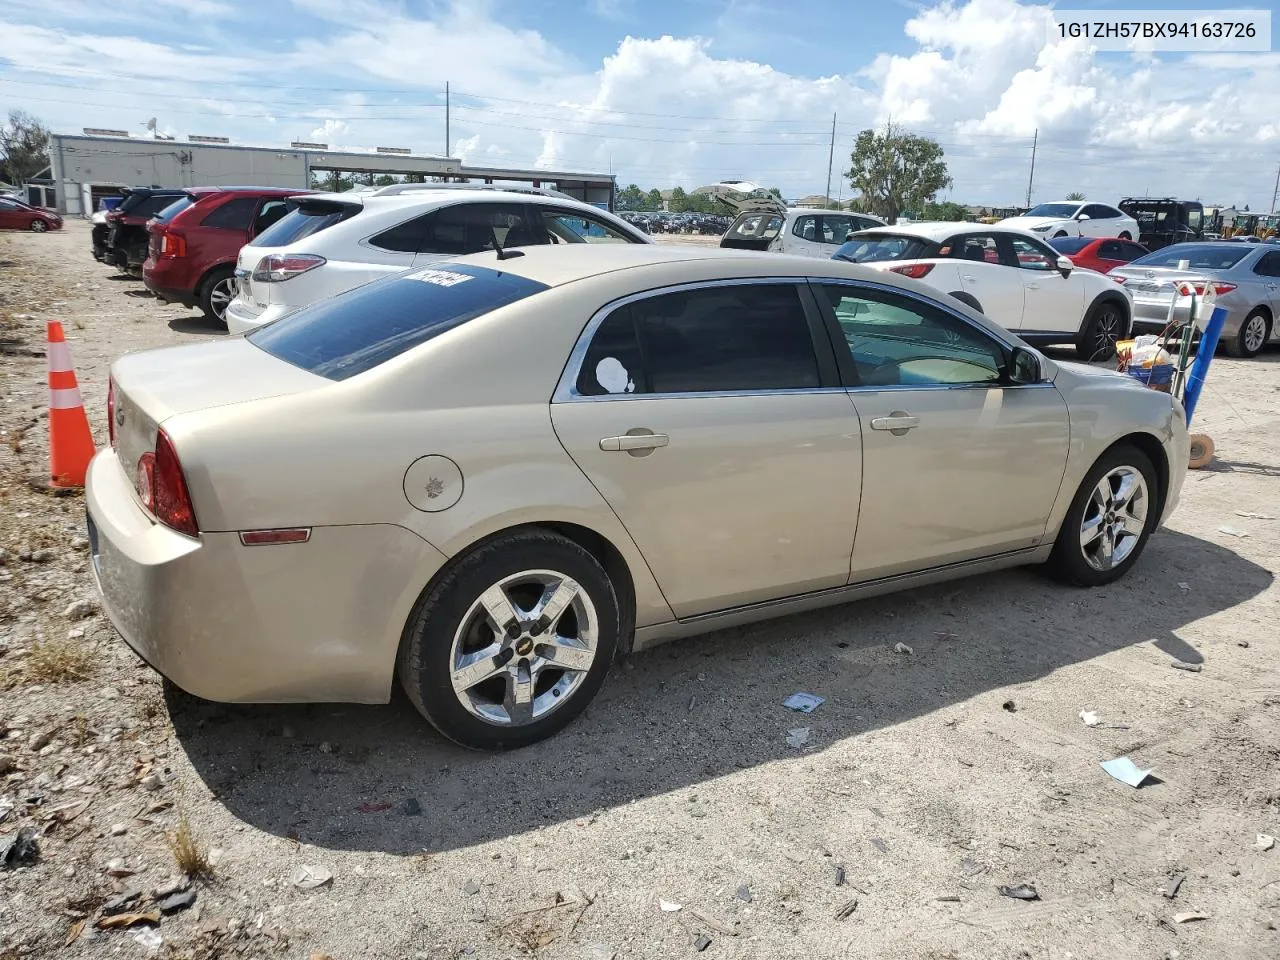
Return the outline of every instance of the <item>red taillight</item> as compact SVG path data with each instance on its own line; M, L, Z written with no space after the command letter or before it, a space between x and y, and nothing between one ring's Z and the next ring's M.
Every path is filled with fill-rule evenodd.
M162 429L158 431L155 451L143 453L139 458L135 476L136 488L146 508L152 512L158 520L176 531L195 537L199 531L180 462L168 434Z
M1197 296L1203 296L1208 285L1204 282L1181 281L1177 285L1178 292L1182 297ZM1211 284L1216 295L1220 296L1235 289L1237 285L1232 283L1216 282Z
M934 266L933 264L921 263L911 264L889 268L893 272L914 279L921 279L930 273Z
M187 253L185 238L165 231L161 234L160 245L160 255L169 258L181 258L186 257Z
M113 377L109 379L107 398L107 413L109 441L114 448L116 437L115 410L114 379Z
M263 258L257 265L252 275L252 281L267 283L285 281L322 265L326 262L325 258L317 255L303 254L286 255L274 254Z

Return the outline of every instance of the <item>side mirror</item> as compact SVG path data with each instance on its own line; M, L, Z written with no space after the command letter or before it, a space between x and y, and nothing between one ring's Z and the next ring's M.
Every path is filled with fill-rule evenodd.
M1078 221L1086 221L1091 219L1089 215L1082 213L1077 215L1075 219Z
M1014 347L1011 352L1010 358L1007 370L1007 381L1015 385L1027 385L1041 382L1042 376L1040 363L1037 355L1024 347Z
M1056 267L1064 279L1069 277L1074 267L1073 262L1068 258L1064 256L1057 257Z

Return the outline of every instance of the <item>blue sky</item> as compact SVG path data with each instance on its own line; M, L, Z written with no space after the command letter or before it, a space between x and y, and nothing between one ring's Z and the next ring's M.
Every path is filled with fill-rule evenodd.
M942 142L955 182L949 196L961 202L1011 204L1025 199L1033 131L1040 131L1033 200L1050 200L1076 189L1103 201L1151 191L1267 208L1280 161L1280 53L1096 53L1085 42L1047 42L1048 5L1006 0L843 0L583 0L167 0L6 0L0 7L0 111L23 108L59 131L112 126L142 134L150 116L166 134L224 134L237 142L271 145L304 138L343 147L408 146L419 152L444 152L443 83L454 89L449 152L473 164L616 172L623 184L694 187L722 179L746 178L781 187L791 197L824 192L832 112L838 114L833 194L849 195L839 173L859 129L891 120ZM1073 1L1069 9L1206 9L1210 3Z

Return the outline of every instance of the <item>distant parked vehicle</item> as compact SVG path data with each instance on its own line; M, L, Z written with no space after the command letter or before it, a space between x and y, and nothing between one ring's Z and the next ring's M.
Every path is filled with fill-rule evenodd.
M1125 198L1118 206L1139 223L1137 239L1150 250L1154 251L1172 244L1198 241L1204 239L1204 216L1202 203L1195 201L1186 201L1169 198Z
M1276 317L1280 315L1280 250L1269 244L1233 243L1215 241L1171 245L1114 270L1110 275L1133 295L1136 327L1152 331L1162 330L1168 322L1170 305L1176 300L1174 318L1185 323L1189 314L1190 298L1179 296L1179 286L1192 283L1202 295L1206 281L1214 284L1218 304L1229 312L1219 342L1230 356L1249 358L1257 355L1277 333Z
M1114 268L1146 255L1151 251L1137 242L1108 238L1064 237L1050 240L1050 246L1069 259L1077 266L1107 274Z
M1108 237L1132 240L1139 235L1139 224L1132 216L1107 204L1060 201L1040 204L1021 215L1000 220L997 225L1005 228L1027 230L1049 239L1065 237Z
M208 318L223 323L226 308L236 294L235 265L241 247L269 228L288 213L287 198L311 192L287 188L234 187L192 188L149 221L149 250L143 266L144 284L160 299L189 307L198 306Z
M96 260L105 262L107 255L107 242L110 225L107 214L118 208L123 201L125 197L118 195L101 197L96 210L91 215L91 239L93 255Z
M976 310L1031 343L1040 345L1072 343L1082 360L1107 360L1115 354L1115 343L1130 333L1132 310L1131 298L1122 286L1091 270L1075 270L1072 262L1031 232L976 224L950 222L913 224L873 229L856 234L836 253L836 258L890 271L927 284Z
M236 270L238 293L224 315L230 332L239 334L307 305L410 267L423 267L479 251L556 244L653 243L647 235L615 215L555 191L529 187L474 187L456 184L399 184L364 194L320 193L290 200L291 212L240 250Z
M63 222L61 217L54 212L31 206L15 197L0 197L0 229L9 229L26 230L37 233L61 229Z
M886 225L884 221L871 215L837 210L789 207L775 198L751 198L735 201L722 196L723 201L732 203L739 214L720 241L721 248L754 250L830 259L854 232Z
M140 271L148 250L147 220L186 194L183 188L125 188L123 201L113 210L106 213L108 227L103 261L116 265L123 272Z

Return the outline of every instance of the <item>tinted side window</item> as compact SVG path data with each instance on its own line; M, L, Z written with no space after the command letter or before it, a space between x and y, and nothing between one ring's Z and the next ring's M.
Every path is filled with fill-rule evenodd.
M672 393L810 389L820 386L817 362L807 320L795 284L737 284L657 295L632 304L629 309L637 348L631 366L623 360L630 343L624 332L612 331L608 347L619 355L595 350L595 340L588 352L587 376L597 378L596 392ZM611 357L620 360L627 377L610 363L603 372L610 383L602 383L591 365ZM643 370L636 366L643 357Z
M179 199L179 195L169 194L157 196L149 196L127 211L127 216L141 218L151 218Z
M1105 259L1125 259L1123 249L1125 245L1118 241L1106 241L1099 246L1098 253L1099 257Z
M254 247L281 247L318 233L361 212L362 207L356 205L325 203L303 205L293 209L272 226L262 232L253 242Z
M1122 252L1120 259L1131 261L1145 255L1148 251L1144 248L1136 244L1121 242Z
M1000 263L998 244L995 237L991 235L971 235L962 237L953 238L942 246L939 252L939 256L996 264Z
M265 199L253 223L255 234L260 234L271 227L288 213L288 206L284 199Z
M535 212L540 218L551 243L632 243L637 241L614 226L596 218L578 212L534 207Z
M1280 277L1280 252L1269 252L1262 257L1257 263L1254 268L1254 272L1259 275L1271 277Z
M529 228L523 207L519 205L486 203L482 204L460 204L437 210L428 226L427 235L419 249L424 253L462 255L494 249L494 238L503 247L525 246L546 241L545 234L537 238Z
M421 249L429 231L434 213L428 215L412 218L374 236L368 242L372 245L388 251L407 253L416 253Z
M1117 216L1117 212L1111 208L1100 204L1090 204L1085 206L1081 212L1093 219L1109 219Z
M1002 345L966 322L942 310L890 292L845 285L823 285L816 289L829 300L856 366L860 386L984 385L999 382L1005 360Z
M243 197L234 199L224 203L206 216L201 223L201 226L225 229L238 230L247 230L251 222L259 200L252 197Z
M817 216L802 216L797 218L793 226L792 233L799 238L810 241L817 241L818 237Z
M1014 236L1010 238L1013 252L1017 260L1017 264L1020 268L1039 271L1047 271L1056 269L1056 254L1025 238Z
M622 307L606 318L597 330L589 346L576 381L577 392L584 396L594 396L648 392L634 321L629 307Z
M848 235L855 230L852 218L845 216L824 215L822 219L822 242L827 243L843 244L847 239Z

